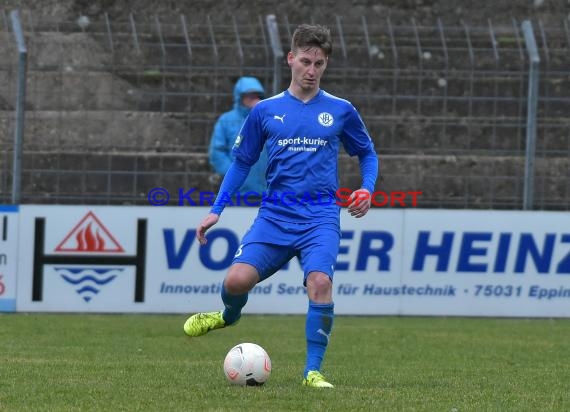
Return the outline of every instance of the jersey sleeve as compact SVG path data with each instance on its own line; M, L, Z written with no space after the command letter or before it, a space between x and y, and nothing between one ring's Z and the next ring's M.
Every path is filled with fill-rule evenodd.
M369 152L365 154L359 154L359 163L362 180L362 184L361 187L367 189L371 194L374 190L378 174L379 168L379 162L377 156L375 152Z
M369 134L359 114L354 106L350 105L349 109L347 110L345 122L341 136L340 136L346 151L350 156L361 155L365 154L368 152L374 152L374 146Z
M224 177L217 196L211 209L211 213L214 213L220 215L226 206L231 203L231 199L236 193L248 176L251 166L244 164L237 158L231 165Z
M259 158L260 154L265 142L263 130L261 110L258 110L259 104L252 109L252 110L245 120L233 146L232 151L236 159L238 159L247 165L251 166L255 164Z

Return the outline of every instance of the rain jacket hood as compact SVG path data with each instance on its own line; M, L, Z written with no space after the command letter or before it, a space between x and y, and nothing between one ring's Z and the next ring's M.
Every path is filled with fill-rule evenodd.
M247 115L249 113L250 109L246 107L241 104L241 96L246 93L256 93L260 95L260 99L264 97L265 92L263 87L259 80L254 77L241 77L236 83L234 87L233 96L233 105L234 109L239 110L243 115Z

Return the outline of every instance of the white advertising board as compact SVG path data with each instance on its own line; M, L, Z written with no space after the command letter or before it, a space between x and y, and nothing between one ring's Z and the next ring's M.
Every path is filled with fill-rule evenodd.
M1 205L0 208L0 312L12 312L16 310L16 280L17 262L18 240L18 206Z
M335 312L339 314L570 317L570 214L555 212L519 212L374 209L363 219L354 219L344 211L341 215L342 239L334 280ZM201 207L31 206L20 207L20 226L17 311L189 313L221 309L220 287L241 238L255 217L257 209L230 207L225 210L219 223L210 231L208 245L200 247L194 236L194 230L209 210ZM297 259L293 259L284 269L258 285L251 293L244 313L306 313L307 299L302 283L303 275Z
M570 214L561 212L482 211L415 210L406 212L404 236L404 255L405 269L402 273L401 286L416 287L416 293L406 293L402 301L402 314L437 315L548 317L570 317ZM426 292L428 285L432 288L432 295L420 294L421 287ZM435 294L438 288L441 294Z

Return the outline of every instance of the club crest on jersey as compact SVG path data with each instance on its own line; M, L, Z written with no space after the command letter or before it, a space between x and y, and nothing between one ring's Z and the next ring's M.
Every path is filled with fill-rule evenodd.
M242 136L240 135L239 134L236 138L235 142L234 143L234 147L239 147L240 145L242 140Z
M321 125L325 127L329 127L333 125L334 120L333 116L329 113L325 112L323 112L318 115L318 121Z

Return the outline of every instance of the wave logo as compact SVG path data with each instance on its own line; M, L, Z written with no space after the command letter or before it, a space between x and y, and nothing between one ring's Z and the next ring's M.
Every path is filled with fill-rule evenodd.
M100 292L102 286L110 283L120 274L124 271L124 268L101 268L55 267L54 270L68 283L74 286L77 293L82 297L85 302L90 302L92 298Z

